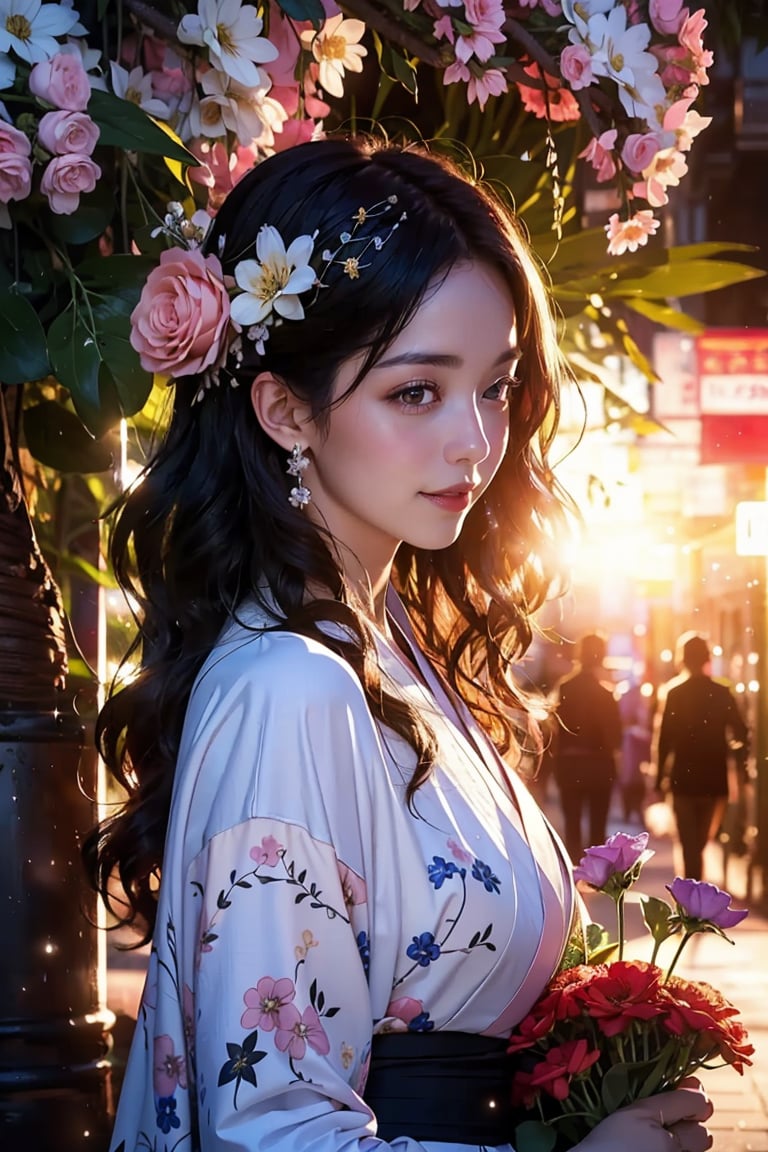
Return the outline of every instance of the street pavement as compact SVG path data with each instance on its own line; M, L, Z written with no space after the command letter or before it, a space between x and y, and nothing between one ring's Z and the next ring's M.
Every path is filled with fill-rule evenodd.
M749 885L745 858L730 856L724 877L724 858L718 844L707 849L704 878L731 892L735 907L750 907L750 916L729 933L735 944L706 933L692 938L676 970L682 976L710 983L738 1007L755 1049L752 1065L741 1076L729 1067L703 1071L700 1077L716 1109L709 1125L714 1138L713 1152L768 1152L768 920L765 907L758 903L747 905L745 897L755 886ZM629 894L626 920L627 958L650 959L650 937L643 924L639 904L641 893L669 899L665 885L681 872L674 843L670 838L652 839L649 844L656 854L645 866L635 890ZM116 1013L115 1056L118 1066L124 1058L143 985L146 949L131 953L117 952L110 943L108 960L108 1006ZM612 928L616 919L611 902L599 894L585 893L591 918ZM642 829L638 824L625 824L612 813L608 833L622 830L635 834ZM548 798L543 804L555 827L560 831L560 812L555 800ZM659 963L670 962L674 940L662 946Z

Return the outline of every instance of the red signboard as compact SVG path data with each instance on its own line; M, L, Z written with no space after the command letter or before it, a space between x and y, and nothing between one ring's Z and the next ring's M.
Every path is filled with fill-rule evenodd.
M708 329L696 338L696 343L702 435L701 442L701 463L768 463L768 329L723 329Z

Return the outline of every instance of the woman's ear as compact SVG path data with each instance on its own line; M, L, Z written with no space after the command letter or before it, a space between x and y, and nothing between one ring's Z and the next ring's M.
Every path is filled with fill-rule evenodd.
M256 377L251 386L251 402L258 422L268 436L288 452L297 443L307 447L314 427L309 404L297 397L280 377L265 371Z

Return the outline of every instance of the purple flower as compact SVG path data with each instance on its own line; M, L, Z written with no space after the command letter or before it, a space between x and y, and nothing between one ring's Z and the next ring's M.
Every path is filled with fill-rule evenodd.
M654 855L653 851L647 849L648 833L644 832L634 836L619 831L608 838L604 844L587 848L573 874L576 881L583 881L596 889L604 889L614 876L625 877L627 873L643 864Z
M721 929L731 928L742 921L748 914L748 910L737 910L730 907L731 896L711 883L677 877L672 884L666 886L683 914L689 918L708 922Z

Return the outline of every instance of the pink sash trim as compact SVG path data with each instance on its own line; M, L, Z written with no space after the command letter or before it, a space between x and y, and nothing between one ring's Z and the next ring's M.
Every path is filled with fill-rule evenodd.
M484 731L461 700L453 698L416 642L405 609L391 588L387 597L387 608L409 642L413 657L424 680L446 713L455 717L459 734L469 741L501 788L506 784L508 790L504 794L515 803L537 870L543 915L543 930L532 962L521 985L498 1017L482 1033L489 1035L507 1034L529 1011L550 979L570 937L575 907L575 896L570 861L561 842L525 786L508 767Z

